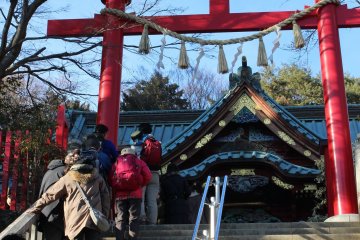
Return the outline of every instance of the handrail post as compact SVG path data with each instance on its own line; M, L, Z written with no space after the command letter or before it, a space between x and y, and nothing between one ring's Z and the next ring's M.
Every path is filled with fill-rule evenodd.
M208 230L204 229L206 230L203 230L203 232L202 235L203 233L201 240L209 240L209 235Z
M213 240L215 236L216 222L217 221L216 216L217 218L216 214L217 206L218 206L216 202L215 197L211 197L210 200L210 206L209 204L210 212L210 218L209 231L210 235L209 233L210 240L211 239Z
M219 240L218 239L220 228L222 213L225 197L226 190L228 178L227 174L224 178L222 190L221 198L219 206L219 210L218 215L216 226L215 235L214 239L217 240Z
M218 205L220 202L220 188L221 184L220 181L220 177L215 177L215 203ZM215 219L217 219L218 213L218 207L216 207L215 214Z
M198 214L194 228L192 239L193 240L195 240L197 238L197 234L199 226L201 219L202 214L204 205L208 190L211 178L212 177L208 176L204 190L201 203L200 204Z
M203 238L211 240L217 240L218 238L220 227L222 212L223 207L224 203L227 183L227 176L225 176L224 179L222 191L220 196L220 188L221 184L220 181L220 177L215 177L215 181L214 185L215 189L215 196L210 198L210 204L206 204L209 206L210 212L209 233L205 229L203 232ZM211 178L212 177L208 176L198 213L197 219L195 225L192 240L198 239L197 234L205 202L205 200L208 190ZM221 195L221 200L220 198Z

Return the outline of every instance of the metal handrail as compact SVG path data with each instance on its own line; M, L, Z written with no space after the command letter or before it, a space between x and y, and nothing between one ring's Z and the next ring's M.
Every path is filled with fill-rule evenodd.
M201 219L204 206L206 197L207 195L208 190L210 183L211 177L209 176L208 175L207 179L203 194L198 213L196 221L194 228L194 231L192 236L192 240L195 240L197 238L197 234Z
M218 240L218 236L219 234L221 221L222 213L225 197L228 176L226 175L224 178L224 182L223 182L221 198L220 203L218 210L217 220L216 225L215 236L215 240Z
M22 234L28 233L27 239L36 239L37 237L37 229L36 224L38 217L39 216L31 213L24 212L13 222L9 225L1 232L0 233L0 240L9 235L16 234L24 235Z

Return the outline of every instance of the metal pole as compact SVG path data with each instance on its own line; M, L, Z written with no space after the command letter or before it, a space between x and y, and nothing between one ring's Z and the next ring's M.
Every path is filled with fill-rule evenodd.
M217 205L214 197L212 197L210 198L210 202L211 202L209 206L210 210L210 216L209 235L210 239L214 239L215 235L216 223L216 205Z
M218 213L218 206L220 203L220 187L221 183L220 181L220 177L215 177L215 200L216 204L215 211L215 219L217 219Z
M203 209L205 202L208 190L210 183L211 177L209 176L208 175L204 190L201 203L199 209L197 218L194 229L192 239L193 240L197 239L197 234L200 223L203 210Z
M221 220L223 208L224 203L225 199L225 196L227 184L228 177L227 174L224 178L222 191L220 204L217 206L218 212L216 225L215 236L214 240L218 240L218 238L220 230Z
M203 234L202 238L200 239L205 240L209 240L209 234L207 230L205 230L207 229L203 230L202 234Z

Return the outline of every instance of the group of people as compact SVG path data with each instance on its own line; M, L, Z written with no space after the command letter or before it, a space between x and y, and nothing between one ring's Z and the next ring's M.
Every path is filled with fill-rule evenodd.
M28 212L40 214L39 227L44 234L45 239L99 239L101 234L91 218L89 208L86 203L85 197L92 207L100 211L106 216L115 220L115 234L117 240L125 239L125 233L128 232L128 239L137 239L141 222L148 224L158 224L158 201L165 202L165 223L173 224L182 223L194 223L194 218L191 214L191 204L194 212L198 210L198 200L194 203L187 199L198 195L189 185L185 178L181 177L175 164L169 164L166 175L160 176L161 148L161 143L153 137L151 125L146 123L139 125L139 129L131 135L131 145L120 150L120 155L113 143L105 138L108 128L101 124L97 125L94 133L90 135L82 142L73 142L68 145L66 157L53 160L48 164L48 169L43 178L38 199Z

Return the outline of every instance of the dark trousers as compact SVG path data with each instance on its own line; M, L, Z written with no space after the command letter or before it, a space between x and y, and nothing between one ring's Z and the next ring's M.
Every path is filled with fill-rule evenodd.
M99 240L100 238L100 233L97 231L93 229L87 228L86 227L72 240Z
M64 226L63 217L61 216L51 215L50 219L53 220L49 222L47 217L46 217L42 214L40 214L39 221L39 231L43 232L43 236L44 240L63 240L65 236L64 235Z
M115 215L116 233L116 240L121 240L125 239L125 234L127 223L129 226L129 239L136 239L139 230L141 205L141 199L137 199L133 198L132 199L116 200L115 203L115 211L116 217Z
M44 223L42 227L43 229L44 239L47 240L63 240L64 238L64 232L63 225L61 226L55 224L57 223L46 222L48 223Z

